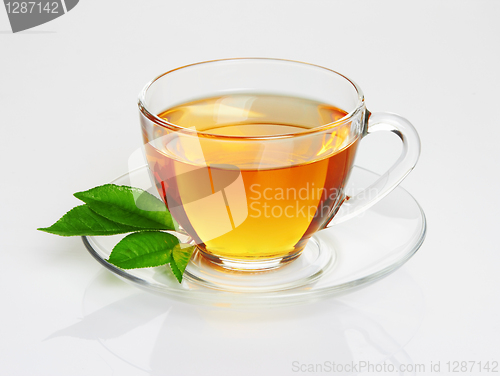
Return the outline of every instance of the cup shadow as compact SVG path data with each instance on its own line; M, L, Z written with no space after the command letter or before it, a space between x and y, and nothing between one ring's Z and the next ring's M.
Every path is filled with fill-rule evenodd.
M86 289L83 301L83 319L77 323L54 332L47 339L65 336L96 341L125 362L154 376L167 374L200 375L216 372L220 375L248 375L263 374L296 375L311 365L326 367L336 364L351 364L362 361L378 364L383 362L413 364L403 348L415 334L423 317L423 298L419 287L404 269L375 284L343 296L301 305L282 307L244 307L236 308L189 304L168 299L166 296L140 290L124 282L105 270L100 271ZM357 374L346 372L341 374Z

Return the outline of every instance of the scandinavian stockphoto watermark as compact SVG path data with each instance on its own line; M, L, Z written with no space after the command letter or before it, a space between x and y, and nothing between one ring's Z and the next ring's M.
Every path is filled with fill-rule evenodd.
M306 182L297 187L281 187L277 186L269 187L258 183L250 185L247 194L249 213L250 218L325 218L329 216L338 203L339 205L345 197L344 188L332 187L317 187L314 183ZM371 198L378 196L378 190L374 188L368 188L358 194L358 198Z
M48 0L26 1L20 1L4 0L5 7L13 33L29 29L51 21L65 14L74 8L80 0Z
M207 164L204 160L204 156L200 146L198 152L191 144L190 157L196 159L196 164L189 164L179 160L175 157L158 156L157 149L149 144L133 152L129 159L130 185L136 187L140 187L154 194L158 193L167 204L168 209L175 218L184 218L189 214L197 217L218 218L205 223L206 233L203 240L214 239L230 232L247 222L264 220L281 222L290 226L297 225L308 227L311 223L318 228L327 224L340 206L341 210L348 199L343 186L328 187L320 178L316 183L304 180L298 175L286 180L261 178L257 170L249 174L234 165ZM378 189L368 188L356 193L356 197L369 199L378 195ZM140 168L149 163L149 169Z
M341 363L333 361L325 361L321 363L304 363L297 361L293 361L291 365L292 372L299 374L336 374L343 375L364 373L362 374L390 374L392 373L401 375L410 374L434 373L439 374L443 372L450 373L477 374L500 373L498 361L458 361L454 361L432 361L427 364L403 363L373 363L369 361L354 361L346 363Z

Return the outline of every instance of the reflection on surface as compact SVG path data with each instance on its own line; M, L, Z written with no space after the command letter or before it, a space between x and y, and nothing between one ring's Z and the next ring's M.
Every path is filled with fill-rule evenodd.
M187 304L171 300L164 296L142 291L125 283L103 269L87 288L83 302L84 316L80 322L53 333L50 338L68 336L97 341L122 360L152 375L204 375L208 374L229 375L294 375L307 373L298 371L297 365L322 364L350 364L362 361L378 364L382 362L411 364L411 360L402 348L415 334L423 314L423 301L419 287L403 269L373 285L349 294L308 304L283 307L269 307L233 308ZM344 372L340 374L364 374Z

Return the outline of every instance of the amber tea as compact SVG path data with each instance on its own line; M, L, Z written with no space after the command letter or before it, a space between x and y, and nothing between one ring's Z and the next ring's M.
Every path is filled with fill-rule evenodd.
M298 256L311 235L326 225L344 198L343 188L352 165L358 139L350 134L349 124L311 135L299 142L293 142L295 137L345 117L347 113L341 109L310 100L282 96L239 94L198 100L168 109L157 115L170 123L199 132L197 136L171 131L159 127L153 141L145 134L147 159L159 192L179 224L194 240L207 258L258 262L277 258L292 259ZM264 146L257 138L284 135Z

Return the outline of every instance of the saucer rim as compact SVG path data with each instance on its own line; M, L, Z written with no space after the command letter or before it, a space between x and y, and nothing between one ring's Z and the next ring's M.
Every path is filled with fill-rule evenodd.
M310 293L306 290L297 291L291 290L251 292L238 292L213 289L202 286L199 291L174 289L164 284L149 282L109 263L95 250L89 240L90 236L82 236L82 241L89 253L105 268L126 281L134 283L137 287L166 296L189 302L206 303L225 303L251 304L258 303L285 304L296 301L299 297L306 301L345 292L367 286L389 275L397 270L409 260L420 248L426 238L427 228L427 221L424 211L416 199L404 188L399 185L394 190L401 190L411 198L417 206L420 212L422 224L417 240L406 254L395 262L378 271L357 279L332 286L325 287ZM143 165L112 180L114 182L126 177L132 173L148 167ZM377 176L381 176L366 168L355 165L353 168L360 169Z

